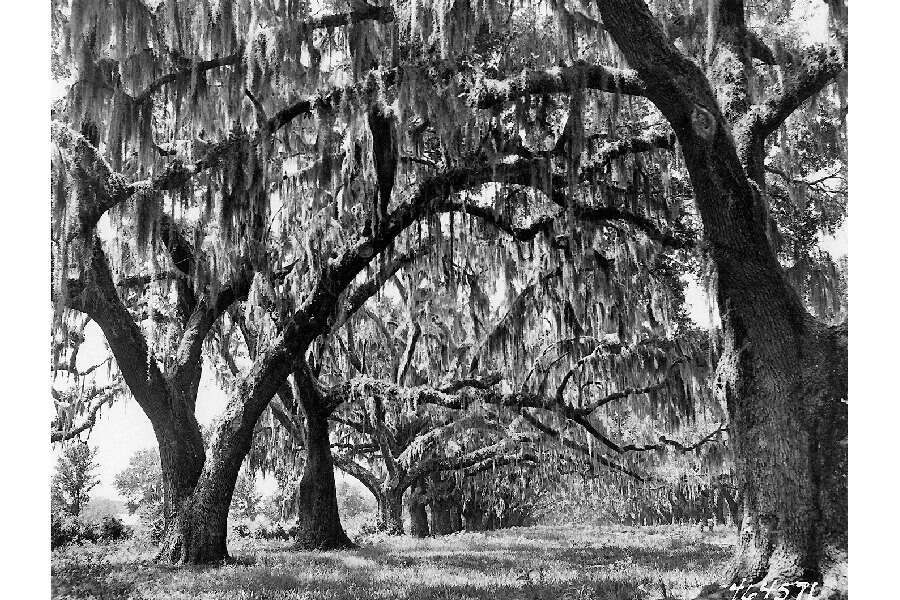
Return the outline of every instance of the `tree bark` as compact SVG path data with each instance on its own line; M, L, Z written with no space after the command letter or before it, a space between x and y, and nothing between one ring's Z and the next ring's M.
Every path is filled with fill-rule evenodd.
M431 496L432 534L437 535L443 535L453 533L462 529L462 524L460 512L454 497L454 483L452 479L445 479L439 471L431 474Z
M847 519L847 451L841 441L846 439L846 325L830 329L814 321L786 279L767 237L768 217L759 170L767 126L763 117L750 110L751 124L735 127L735 118L744 111L744 56L740 55L734 40L741 32L734 25L735 14L743 18L743 3L729 0L718 7L729 12L719 57L713 57L711 73L716 80L718 96L700 69L675 48L645 4L637 0L599 0L598 5L605 26L628 61L647 84L647 97L661 110L676 132L689 172L708 247L717 272L717 297L724 341L717 386L727 402L730 422L729 430L743 503L741 535L729 578L732 582L817 581L826 597L846 597ZM828 80L828 68L821 68L817 76L805 78L810 87L778 101L769 122L780 120Z
M330 550L356 547L343 530L339 515L334 476L334 468L330 447L327 417L320 409L313 408L308 402L304 401L307 419L307 460L303 475L297 490L299 503L298 530L295 547L308 550Z
M419 538L423 538L430 535L429 525L426 507L427 502L424 496L425 490L421 483L417 482L411 489L407 501L410 518L410 532L412 536Z
M720 485L720 494L727 506L730 523L728 524L735 526L740 530L741 523L740 510L741 506L737 494L730 489L725 485Z
M223 504L214 494L194 493L182 502L169 521L157 558L172 564L206 564L222 562L229 559L226 543L227 539L227 522L229 502ZM216 488L228 484L223 478Z
M463 511L464 524L467 531L480 531L484 529L484 514L480 507L473 502L470 502Z
M391 535L403 535L404 533L402 514L402 491L398 492L395 490L388 488L383 490L376 496L377 506L377 511L376 530Z

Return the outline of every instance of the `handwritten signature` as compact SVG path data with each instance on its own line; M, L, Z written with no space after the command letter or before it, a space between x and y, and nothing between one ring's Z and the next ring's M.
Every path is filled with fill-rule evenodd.
M778 600L783 600L789 597L794 597L800 600L804 597L808 599L813 597L813 591L822 584L818 582L809 582L799 581L780 583L748 585L743 581L739 584L732 584L728 589L735 592L731 600L763 600L772 598Z

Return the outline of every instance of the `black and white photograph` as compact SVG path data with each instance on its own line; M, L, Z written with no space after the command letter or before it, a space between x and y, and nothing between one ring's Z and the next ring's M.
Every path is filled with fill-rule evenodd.
M881 436L874 429L849 435L849 96L885 95L883 110L855 107L877 121L894 121L892 40L854 31L855 47L880 47L883 56L863 87L849 85L849 3L846 0L53 0L34 3L35 25L17 32L34 40L5 59L31 71L34 89L7 80L7 103L34 105L34 118L12 108L3 112L36 139L33 151L6 142L35 173L7 202L35 205L33 223L9 215L7 226L32 231L34 253L19 245L5 253L11 263L32 253L30 293L22 299L34 314L6 342L29 370L13 369L7 401L35 413L33 439L8 453L32 474L30 485L9 476L9 493L22 496L34 515L4 509L13 554L19 539L35 542L32 580L7 598L164 600L847 600L851 590L864 589L868 575L855 575L867 552L882 553L856 540L850 561L850 480L858 491L870 484L864 471L850 468L850 442ZM861 513L892 523L896 493L861 490ZM897 294L883 287L865 334L885 338ZM891 361L854 403L893 404ZM865 461L880 478L894 480L896 449ZM889 181L876 194L856 192L853 206L892 204ZM890 571L882 571L877 594L854 590L853 598L892 598ZM896 267L877 267L883 285L893 282ZM869 237L854 221L854 253ZM866 418L889 421L892 415L870 407Z

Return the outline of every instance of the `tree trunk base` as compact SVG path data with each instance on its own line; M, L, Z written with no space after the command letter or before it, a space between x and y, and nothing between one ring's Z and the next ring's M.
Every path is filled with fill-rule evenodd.
M725 387L743 511L737 550L724 580L727 586L777 588L782 584L790 589L771 595L777 597L798 597L801 592L800 581L814 586L815 598L843 599L847 597L847 373L846 326L827 328L808 323L798 336L799 358L788 371L765 367L769 363L747 364L755 355L749 350L721 357L719 365L731 370L733 389ZM699 598L718 598L710 593Z
M375 529L378 533L382 533L388 535L404 535L402 512L402 492L398 494L392 491L386 492L380 497L376 497L377 503L377 515Z
M324 551L354 549L358 547L346 534L342 527L332 528L315 527L311 528L301 526L300 530L296 536L293 548L297 550L310 551Z
M205 565L227 562L230 558L227 549L227 520L214 518L210 515L196 514L191 511L179 512L166 529L160 548L156 556L156 561L164 564L177 565Z

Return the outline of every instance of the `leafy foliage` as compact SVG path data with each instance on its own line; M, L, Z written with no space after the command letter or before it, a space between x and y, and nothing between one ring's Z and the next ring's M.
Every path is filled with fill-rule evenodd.
M97 448L92 448L85 442L78 442L67 445L57 460L54 474L51 480L51 505L58 511L64 512L77 518L90 498L90 491L99 484L99 479L94 473L97 467L95 460L97 452Z
M662 114L646 98L589 2L418 1L370 5L324 1L325 17L306 2L250 0L235 3L82 0L52 3L54 73L72 76L67 97L54 111L51 195L56 358L70 355L76 328L70 309L88 309L79 287L96 281L98 253L109 263L110 289L133 323L115 323L106 333L132 325L146 346L146 364L132 367L132 381L169 381L200 355L189 346L198 337L222 387L234 400L215 433L221 437L243 418L255 375L279 371L255 421L252 451L232 507L248 518L259 510L252 483L257 470L276 474L281 518L305 464L303 394L334 400L331 422L336 461L377 488L410 486L420 476L443 472L463 509L483 497L483 513L529 503L528 491L561 483L617 490L620 499L639 492L658 505L670 491L695 496L731 472L725 408L713 392L720 332L698 330L686 315L685 282L691 276L716 284L682 151ZM841 81L791 116L765 146L766 223L772 245L803 301L823 320L841 321L846 311L846 269L821 250L821 239L839 230L846 215L846 89ZM747 19L762 50L749 82L754 100L764 88L782 89L805 41L791 2L747 4ZM716 51L712 3L657 0L650 5L674 44L698 64L708 68ZM158 503L147 455L124 480L134 505ZM88 413L90 395L72 393L57 404L63 430ZM266 370L284 356L301 368Z
M129 465L114 477L114 484L119 493L126 498L126 505L129 512L133 513L140 509L158 510L162 503L163 497L162 475L158 450L154 448L149 448L136 451L129 460Z

